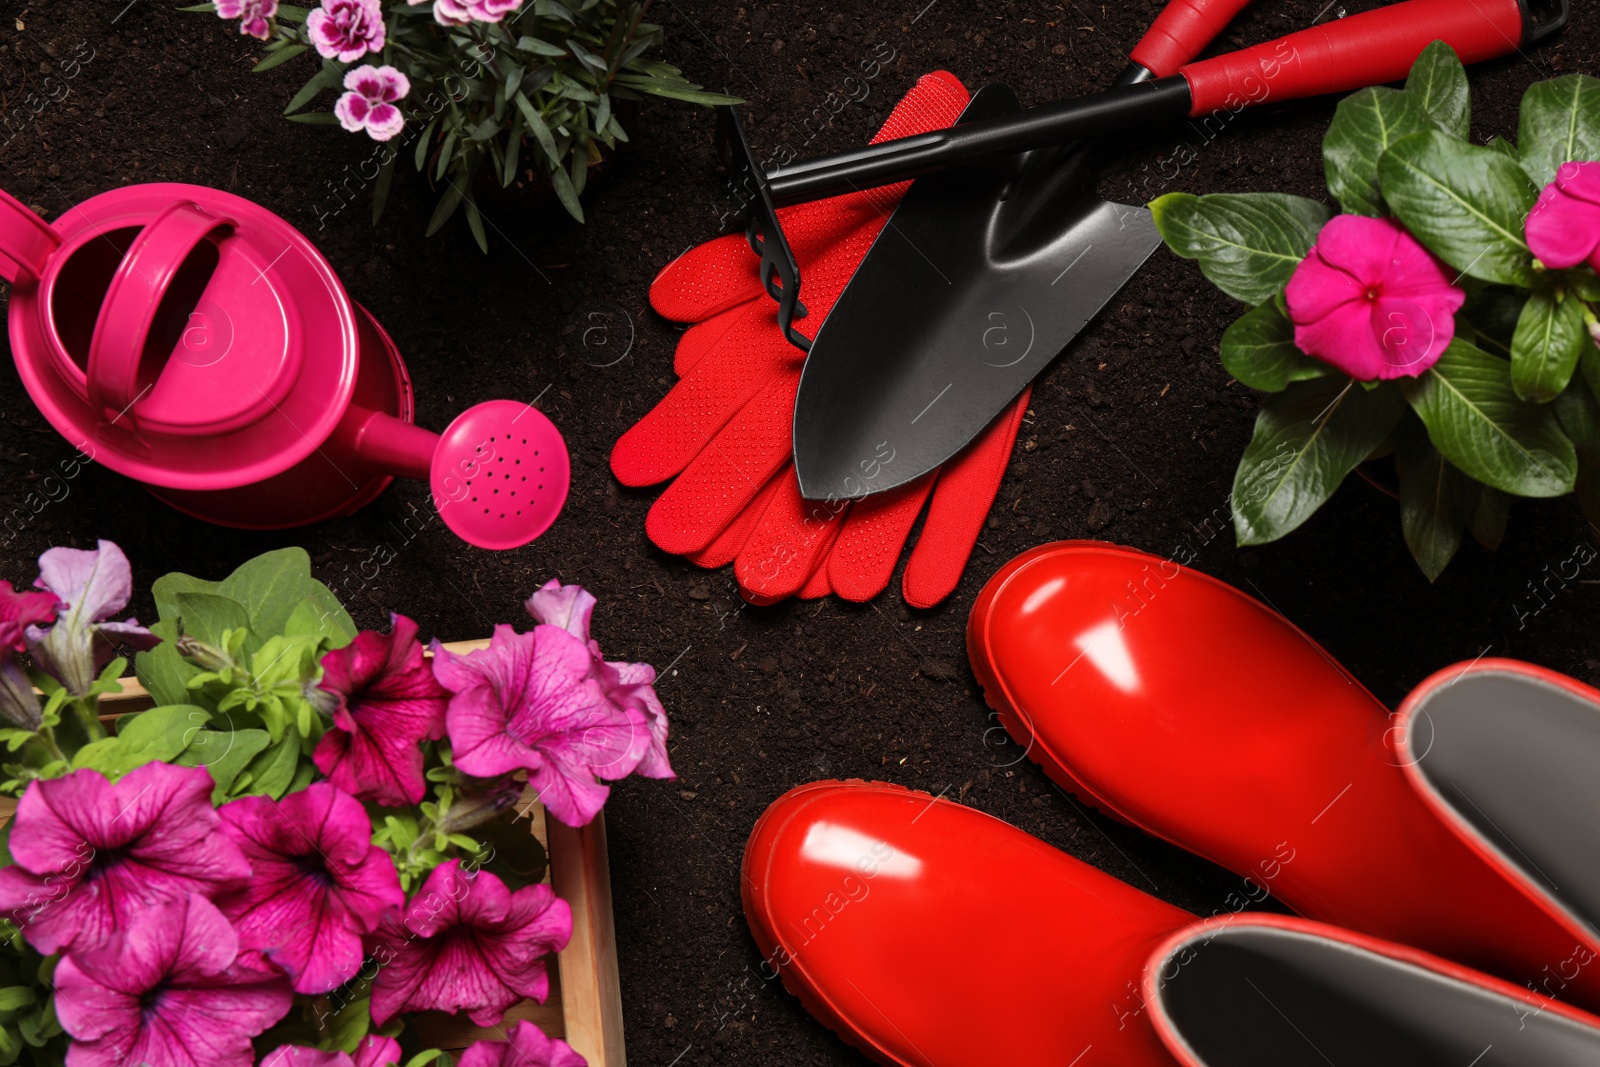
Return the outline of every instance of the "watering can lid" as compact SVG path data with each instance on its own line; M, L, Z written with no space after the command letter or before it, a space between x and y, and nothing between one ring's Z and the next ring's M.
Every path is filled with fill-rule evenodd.
M62 432L101 446L98 457L107 465L152 484L188 489L219 489L252 483L290 468L315 450L330 434L349 404L360 362L354 311L330 266L304 237L277 216L239 197L193 185L146 185L104 193L62 216L55 228L63 243L40 274L44 321L53 324L65 294L54 283L86 247L137 226L100 304L84 367L56 342L53 375L23 372L36 401ZM46 377L57 378L45 403L33 386ZM50 356L35 352L26 362Z

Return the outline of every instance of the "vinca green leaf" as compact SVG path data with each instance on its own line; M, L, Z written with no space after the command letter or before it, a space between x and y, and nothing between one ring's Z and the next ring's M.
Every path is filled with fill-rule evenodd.
M1552 287L1533 292L1524 306L1512 340L1511 363L1513 387L1519 399L1543 403L1551 401L1566 388L1577 366L1584 347L1591 344L1583 319L1581 301Z
M1331 212L1327 205L1301 197L1272 193L1194 195L1171 192L1148 205L1162 238L1178 256L1197 260L1204 275L1227 294L1254 306L1265 302L1279 293L1308 251Z
M1267 400L1258 416L1254 433L1237 470L1232 492L1235 529L1240 546L1274 541L1300 526L1332 495L1347 474L1384 442L1405 409L1397 389L1386 382L1368 391L1350 379L1340 376L1293 383Z
M1461 273L1488 281L1530 288L1539 283L1532 256L1523 235L1523 222L1538 193L1515 162L1491 149L1473 145L1436 130L1400 138L1384 154L1378 168L1385 201L1405 227L1432 252Z
M1600 79L1584 74L1572 74L1532 84L1523 96L1519 118L1518 141L1522 167L1535 185L1541 188L1554 181L1561 163L1600 159Z
M1550 407L1521 400L1513 388L1509 363L1456 338L1432 368L1403 385L1407 399L1426 425L1433 445L1451 462L1473 478L1511 494L1530 497L1552 497L1573 491L1577 460L1572 443L1562 431Z
M1425 48L1413 65L1405 86L1405 92L1415 98L1434 123L1441 129L1461 139L1468 138L1470 122L1470 90L1464 66L1455 51L1442 40L1436 40Z
M1378 177L1379 161L1386 149L1399 138L1434 128L1432 119L1417 96L1410 92L1384 87L1370 87L1340 100L1323 143L1324 167L1328 189L1348 213L1378 217L1386 214Z
M1431 583L1436 580L1459 549L1476 500L1476 484L1441 455L1429 440L1425 427L1411 419L1398 442L1396 463L1399 479L1402 529L1408 549Z
M1335 373L1334 368L1301 352L1294 344L1294 325L1270 302L1248 312L1229 326L1223 335L1220 346L1221 362L1230 375L1248 387L1268 392L1279 392L1295 381L1323 377Z

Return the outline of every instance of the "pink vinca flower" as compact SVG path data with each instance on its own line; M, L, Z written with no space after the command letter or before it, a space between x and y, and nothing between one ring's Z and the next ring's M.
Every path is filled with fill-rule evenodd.
M353 1054L340 1051L331 1051L292 1045L280 1046L261 1060L260 1067L397 1067L402 1056L399 1044L395 1039L378 1035L367 1035L361 1042Z
M34 624L25 629L27 645L37 665L78 696L85 695L102 667L117 653L113 643L141 651L151 649L160 641L134 619L118 622L107 621L124 609L132 595L131 566L121 549L112 542L101 540L94 551L60 547L49 549L39 559L40 575L34 584L59 599L58 616L47 631Z
M537 622L562 628L584 642L591 654L593 675L611 702L619 708L635 710L643 716L648 726L648 748L633 773L652 778L675 778L669 762L666 746L669 725L666 713L654 689L655 670L647 663L606 662L589 630L596 599L580 585L564 585L552 578L525 602L525 609Z
M404 117L395 103L409 94L410 82L404 74L392 66L360 66L347 72L344 81L346 91L335 104L334 112L345 131L356 132L365 129L373 140L389 141L404 128Z
M410 903L401 922L391 915L373 936L378 970L372 986L371 1008L374 1021L381 1027L398 1013L423 1010L466 1011L474 1023L484 1026L498 1025L506 1008L526 997L543 1003L549 992L545 956L564 948L571 935L571 912L566 902L556 898L548 885L539 884L511 892L498 877L485 871L464 871L457 859L435 868Z
M1544 188L1526 220L1525 231L1528 244L1533 253L1546 267L1565 270L1584 262L1600 272L1600 162L1566 162L1558 170L1556 180Z
M387 910L403 906L404 898L393 862L386 852L371 844L372 824L360 802L327 782L318 782L277 802L265 796L244 797L226 804L220 811L223 832L238 844L255 872L248 884L216 898L219 907L237 927L241 945L261 949L291 976L297 993L323 993L342 985L361 968L363 935L371 933Z
M249 879L252 868L237 845L219 830L221 822L210 800L214 784L205 767L183 767L157 762L132 770L113 785L97 771L83 768L58 779L33 781L20 799L8 844L15 863L0 870L0 916L10 920L43 953L94 948L148 909L196 893L210 897Z
M305 25L311 42L322 57L346 63L355 62L370 52L382 52L386 41L386 33L380 0L321 0L320 6L310 12Z
M134 1063L156 1067L251 1067L254 1061L251 1040L287 1015L293 999L288 981L256 952L240 952L235 933L215 906L200 896L191 896L136 913L127 925L100 947L64 956L55 972L55 1010L64 1030L75 1040L65 1055L67 1067L126 1067Z
M453 692L447 712L447 726L456 767L466 774L489 778L524 769L549 813L569 826L587 825L603 805L610 790L595 779L625 777L638 765L648 747L649 729L641 712L613 705L591 673L591 653L577 637L555 626L543 625L519 635L507 624L495 628L490 648L456 656L434 643L434 671L440 682Z
M332 714L333 726L319 741L312 756L316 766L334 785L362 800L393 807L417 804L426 793L422 742L443 738L448 692L438 683L424 658L415 622L401 615L391 615L391 633L387 636L371 631L362 631L348 647L328 652L321 661L325 672L318 686L338 699Z
M550 1038L532 1022L521 1021L507 1031L505 1041L485 1040L476 1042L460 1054L456 1067L587 1067L587 1061L564 1041Z
M240 33L264 40L268 39L270 30L269 22L278 12L278 0L216 0L216 11L219 17L225 19L241 19Z
M1323 227L1312 249L1296 269L1287 286L1286 298L1297 347L1362 381L1420 375L1433 365L1454 336L1454 314L1466 299L1463 291L1452 284L1444 266L1393 220L1339 214Z

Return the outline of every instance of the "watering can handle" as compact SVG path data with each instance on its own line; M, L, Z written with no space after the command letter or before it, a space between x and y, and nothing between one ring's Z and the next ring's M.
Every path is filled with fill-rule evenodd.
M109 285L97 319L90 346L87 379L90 403L114 422L127 412L150 386L140 386L142 360L147 339L161 302L185 260L214 229L235 224L233 220L212 215L190 202L177 202L167 207L141 231L127 251Z
M59 235L33 211L9 194L0 189L0 276L15 285L34 283L42 275L45 263L61 242Z

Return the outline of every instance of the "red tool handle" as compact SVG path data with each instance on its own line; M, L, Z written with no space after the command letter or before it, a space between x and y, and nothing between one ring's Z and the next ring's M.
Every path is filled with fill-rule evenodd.
M1130 54L1131 59L1158 77L1171 75L1194 59L1251 0L1171 0L1166 6Z
M89 402L115 422L142 397L143 358L146 342L163 298L185 260L216 229L234 224L232 220L211 215L192 203L181 200L168 206L142 230L130 246L109 285L92 334L87 371Z
M1444 40L1468 64L1509 54L1523 42L1524 20L1519 0L1409 0L1401 4L1357 14L1242 50L1183 66L1179 71L1191 88L1191 117L1222 110L1237 111L1246 106L1357 89L1402 79L1422 50L1434 40Z

